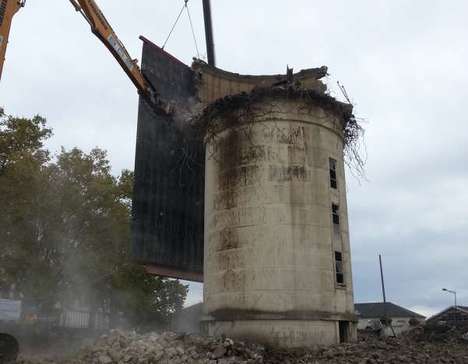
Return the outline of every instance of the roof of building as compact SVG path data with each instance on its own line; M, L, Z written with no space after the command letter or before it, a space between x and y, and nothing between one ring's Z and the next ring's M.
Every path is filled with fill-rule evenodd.
M193 304L189 306L183 308L183 309L181 312L184 314L201 314L203 310L203 302L198 302L200 303Z
M383 303L382 301L377 303L356 303L355 306L356 313L359 318L379 318L387 316L387 317L416 318L425 318L425 317L417 313L397 305L390 302Z
M451 306L434 315L427 319L428 322L436 320L436 319L449 311L453 309L455 309L459 311L463 314L467 314L468 316L468 306L460 306L456 305L458 306Z

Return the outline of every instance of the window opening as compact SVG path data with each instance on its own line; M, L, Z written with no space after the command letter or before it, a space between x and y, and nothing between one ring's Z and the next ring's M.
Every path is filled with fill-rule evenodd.
M332 216L333 224L339 225L340 221L339 214L339 206L336 204L332 204Z
M335 251L335 265L336 279L336 283L343 285L345 284L344 279L343 261L341 252Z
M337 162L335 159L331 158L329 158L329 166L330 184L331 188L337 189L337 177L336 168Z

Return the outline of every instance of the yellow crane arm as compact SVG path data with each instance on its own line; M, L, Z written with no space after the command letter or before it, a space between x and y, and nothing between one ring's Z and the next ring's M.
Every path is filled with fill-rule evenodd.
M6 50L12 21L13 17L20 8L24 6L26 0L0 0L0 80L1 78L2 72L5 59Z
M126 73L137 88L140 94L148 98L154 104L156 104L156 93L151 84L147 81L138 65L136 60L132 59L125 47L116 34L95 1L93 0L69 0L78 12L80 12L90 25L92 31L102 42L108 49L121 66Z
M125 47L116 34L100 9L94 0L69 0L77 11L80 12L90 25L93 33L101 40L121 66L126 73L137 88L140 94L145 97L155 106L167 112L170 111L168 106L158 99L156 91L144 76L136 60L132 59ZM18 10L25 5L26 0L0 0L0 80L1 77L12 19Z

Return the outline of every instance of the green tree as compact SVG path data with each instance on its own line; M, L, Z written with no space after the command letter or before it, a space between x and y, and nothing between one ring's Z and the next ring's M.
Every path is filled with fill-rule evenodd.
M130 242L131 200L133 185L133 173L125 169L117 179L110 174L110 166L105 153L97 148L86 154L76 148L68 152L63 150L56 160L54 181L59 196L61 196L63 237L66 281L70 290L75 293L77 289L96 309L108 305L113 311L124 312L128 321L139 325L152 322L167 323L173 313L181 309L187 293L186 287L177 282L158 278L148 275L141 266L131 263Z
M130 232L133 173L125 169L118 177L113 176L106 152L97 148L86 154L77 148L68 151L63 149L53 161L43 143L52 135L44 119L38 116L31 119L2 116L0 121L0 239L2 246L0 253L0 292L14 287L19 297L34 304L44 311L50 311L59 302L66 305L79 299L83 304L91 307L93 311L110 309L114 312L122 312L128 321L138 324L153 322L164 323L170 320L171 315L182 308L188 289L177 281L163 279L148 275L142 267L132 262L130 250Z
M0 239L2 246L0 253L0 286L4 289L15 287L15 291L21 294L26 301L34 299L38 304L49 306L55 299L60 279L58 270L56 269L59 257L55 238L54 219L53 199L50 194L47 165L50 156L43 144L45 140L51 136L51 130L46 128L44 119L38 116L31 119L3 116L0 120Z

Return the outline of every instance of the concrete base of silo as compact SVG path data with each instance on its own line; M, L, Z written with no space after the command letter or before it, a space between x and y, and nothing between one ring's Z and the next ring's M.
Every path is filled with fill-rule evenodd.
M212 320L214 321L202 321L202 332L209 336L218 336L223 335L235 339L245 340L247 338L254 341L268 346L284 348L298 348L327 346L345 342L355 341L357 337L356 324L352 322L346 322L345 328L340 329L340 321L312 320L248 320L226 321Z

